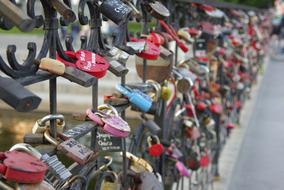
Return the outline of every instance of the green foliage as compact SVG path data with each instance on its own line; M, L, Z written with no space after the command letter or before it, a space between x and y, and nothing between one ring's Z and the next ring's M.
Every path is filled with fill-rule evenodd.
M273 0L222 0L220 1L226 2L230 2L234 3L247 5L256 7L261 8L266 8L273 5Z

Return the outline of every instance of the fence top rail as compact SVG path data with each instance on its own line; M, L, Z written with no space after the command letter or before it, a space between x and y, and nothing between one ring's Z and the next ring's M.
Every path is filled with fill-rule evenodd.
M222 2L214 0L177 0L177 2L192 3L196 3L209 5L217 8L232 9L238 9L245 10L250 11L248 10L256 11L260 11L263 9L259 9L255 7L244 5L233 3L226 2Z

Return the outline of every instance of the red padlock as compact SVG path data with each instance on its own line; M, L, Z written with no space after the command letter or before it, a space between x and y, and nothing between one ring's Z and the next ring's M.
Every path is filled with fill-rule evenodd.
M148 152L150 156L157 157L161 156L164 151L164 148L162 144L160 144L160 141L158 137L156 136L149 136L147 139L148 144L149 148L148 146Z
M66 65L67 66L75 67L97 78L101 78L106 75L107 70L109 67L109 63L102 57L97 54L94 53L86 50L79 50L75 52L69 51L65 51L65 54L69 57L74 60L75 64L67 61L62 58L57 54L57 55L56 59L60 61Z
M107 70L109 67L109 63L102 57L97 54L94 53L86 50L78 50L76 53L76 58L78 59L75 64L76 64L77 68L90 74L96 77L97 78L101 78L106 74Z
M231 122L229 122L226 126L227 129L231 129L235 128L234 124Z
M222 105L217 103L212 103L210 107L210 111L213 113L217 114L221 114L222 112Z
M207 150L201 152L200 161L200 167L205 168L209 166L210 162L210 160L209 155Z
M203 111L207 108L207 106L204 102L200 101L202 102L198 102L196 106L196 108L197 110L202 112Z
M193 109L194 109L192 105L190 104L186 104L185 106L187 114L187 116L192 117L193 117L193 113L194 113Z
M145 41L146 43L145 49L142 51L143 52L136 54L140 57L144 59L152 60L156 60L160 55L160 48L158 46L146 39L141 39L138 41Z
M41 161L33 156L27 153L18 151L6 151L8 152L4 152L0 153L0 159L2 163L0 163L0 172L6 180L11 181L13 181L19 183L28 183L30 184L39 183L44 179L45 173L48 168L46 164Z
M188 30L187 30L192 37L194 38L198 36L201 32L202 31L195 29L197 28L188 28Z
M147 38L147 40L148 40L158 46L163 45L165 41L164 37L163 36L159 34L154 32L150 32L150 33Z

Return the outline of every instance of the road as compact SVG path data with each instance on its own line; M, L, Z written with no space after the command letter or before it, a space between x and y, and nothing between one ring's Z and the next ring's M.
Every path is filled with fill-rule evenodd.
M284 127L283 123L284 113L284 61L275 61L271 60L267 67L261 86L259 90L256 102L250 118L248 124L240 150L232 173L229 185L228 190L283 190L284 182L284 168L283 164L284 158Z

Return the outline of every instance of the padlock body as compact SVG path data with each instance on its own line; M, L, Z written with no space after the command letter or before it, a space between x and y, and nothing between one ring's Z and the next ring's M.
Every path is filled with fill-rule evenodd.
M61 143L56 148L66 154L66 156L77 162L82 165L87 163L90 158L94 153L93 151L84 145L80 143L74 139L71 138Z
M104 16L105 16L111 20L116 24L119 25L125 22L126 22L132 11L131 11L130 7L129 7L121 1L119 0L104 0L102 4L100 6L100 10Z

